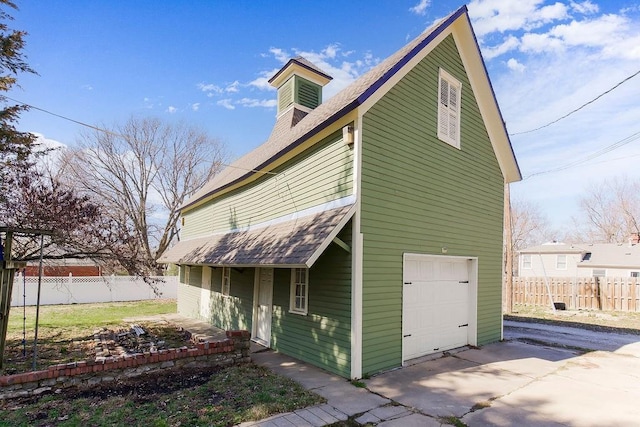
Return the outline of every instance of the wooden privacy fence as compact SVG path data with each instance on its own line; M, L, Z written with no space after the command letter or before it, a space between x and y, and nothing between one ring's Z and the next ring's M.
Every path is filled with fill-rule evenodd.
M636 312L640 311L640 281L636 278L625 277L621 278L613 277L545 278L541 277L513 277L513 303L518 304L550 307L549 292L554 303L564 303L568 309L578 309L616 311L627 311Z

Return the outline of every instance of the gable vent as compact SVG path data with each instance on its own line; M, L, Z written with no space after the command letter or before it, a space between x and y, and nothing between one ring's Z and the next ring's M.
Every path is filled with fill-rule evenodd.
M313 108L317 107L320 103L320 94L321 88L317 85L312 84L300 79L299 89L298 96L298 102L299 104L308 108Z

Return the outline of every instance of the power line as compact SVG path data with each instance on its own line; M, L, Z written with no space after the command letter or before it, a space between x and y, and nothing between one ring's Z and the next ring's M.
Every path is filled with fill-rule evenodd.
M512 136L530 133L534 132L552 125L584 108L597 100L607 94L611 92L624 83L631 79L640 74L640 70L624 79L609 89L591 100L583 104L577 108L562 116L542 126L529 130L509 134Z
M30 104L25 103L5 95L2 95L2 97L27 107L31 109L34 109L45 113L80 125L88 128L127 140L130 139L125 135L124 135L102 128L79 121L47 110ZM244 170L250 172L272 175L279 175L276 172L264 171L253 169L244 168L230 164L220 163L222 166L234 168Z
M640 139L640 131L635 133L595 152L585 157L585 158L573 161L561 166L543 171L534 173L524 178L524 180L540 175L552 173L568 169L585 163L619 148L636 140Z
M80 125L101 132L126 139L127 137L123 135L101 128L67 117L47 110L36 106L25 103L5 95L1 95L5 98L29 108L37 110L51 115Z

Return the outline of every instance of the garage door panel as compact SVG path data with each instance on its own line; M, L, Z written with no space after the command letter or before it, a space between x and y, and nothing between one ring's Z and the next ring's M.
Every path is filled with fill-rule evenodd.
M403 270L403 340L405 360L436 352L466 345L468 341L468 324L469 302L469 264L467 260L414 254L406 257Z

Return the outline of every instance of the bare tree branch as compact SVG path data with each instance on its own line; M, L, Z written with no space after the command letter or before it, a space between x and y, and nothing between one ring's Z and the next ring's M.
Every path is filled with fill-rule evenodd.
M221 142L208 136L204 132L183 124L168 124L154 118L131 118L123 125L113 127L108 133L96 131L82 135L79 148L70 152L65 161L66 175L70 183L104 207L113 220L127 225L132 236L125 252L129 258L138 257L138 263L130 267L129 273L141 272L157 274L161 271L155 260L166 250L177 235L178 228L179 208L191 194L200 188L219 170L226 155Z

